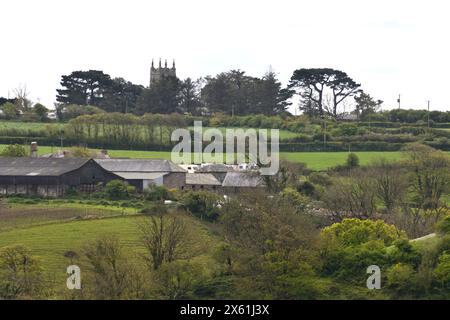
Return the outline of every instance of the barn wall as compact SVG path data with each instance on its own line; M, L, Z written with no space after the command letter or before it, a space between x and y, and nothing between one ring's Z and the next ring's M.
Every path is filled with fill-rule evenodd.
M89 161L85 165L78 169L58 177L28 176L20 176L16 177L4 176L0 176L0 194L5 195L37 195L45 197L56 197L64 195L67 190L74 187L86 191L95 191L95 186L100 183L105 184L114 179L120 179L115 175L105 170L93 161Z
M186 178L186 173L182 172L180 173L176 172L172 172L164 176L163 181L165 187L170 188L175 188L180 189L185 186Z
M60 189L58 177L27 176L13 177L5 176L0 178L0 194L5 195L39 195L56 197Z
M186 184L183 190L188 191L209 191L213 192L217 191L222 188L220 185L208 185Z
M70 187L76 187L82 185L96 185L100 183L106 184L112 180L116 180L120 178L104 169L94 161L90 161L77 170L63 175L61 178L62 184L66 185Z

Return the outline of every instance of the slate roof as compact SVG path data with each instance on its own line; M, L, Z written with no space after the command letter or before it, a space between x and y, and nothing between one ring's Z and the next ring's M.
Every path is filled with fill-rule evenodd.
M255 173L237 172L228 172L226 175L224 180L222 184L223 187L261 187L265 186L264 180L260 175Z
M207 165L203 166L196 171L199 172L212 172L216 173L223 172L228 172L233 171L233 168L231 168L228 166L224 164L209 164L211 165Z
M72 171L79 169L85 164L90 161L90 159L80 158L11 158L0 158L0 176L59 176Z
M168 173L158 172L114 172L114 174L126 180L154 180L162 177Z
M187 171L172 162L168 160L148 159L94 159L97 163L105 169L111 172L173 172L185 172Z
M214 176L214 175L207 173L187 173L186 176L186 184L189 185L213 185L220 186L221 184Z

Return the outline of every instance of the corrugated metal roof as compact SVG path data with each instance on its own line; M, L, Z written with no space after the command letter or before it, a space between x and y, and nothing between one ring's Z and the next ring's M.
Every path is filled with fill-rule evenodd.
M265 186L264 181L260 175L255 173L235 172L228 172L222 184L223 187L261 187Z
M214 175L207 173L190 173L186 174L186 184L189 185L219 185L220 187L221 183L214 177Z
M187 171L172 162L168 160L150 159L93 159L105 169L112 172L185 172Z
M154 172L114 172L114 174L115 174L126 180L154 180L162 177L168 173Z
M91 160L83 158L27 158L0 158L0 176L58 176L78 169Z

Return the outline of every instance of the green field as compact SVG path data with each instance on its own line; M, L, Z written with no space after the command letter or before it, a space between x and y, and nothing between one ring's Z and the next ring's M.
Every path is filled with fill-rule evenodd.
M48 125L49 126L55 126L60 127L58 126L62 126L65 124L53 123L29 122L24 122L4 121L0 121L0 129L12 129L31 130L35 130L46 129Z
M339 165L344 165L349 153L347 152L296 152L290 153L286 152L281 154L281 158L293 162L306 163L308 168L315 170L323 170ZM376 160L384 158L389 161L396 161L401 160L404 155L402 152L353 152L359 157L361 165L366 165Z
M280 129L279 131L279 135L280 141L297 137L299 136L299 133L297 133L287 130ZM233 130L242 129L245 131L253 128L237 128L231 127L227 128L223 127L219 127L215 128L211 127L203 127L203 131L210 129L218 129L225 135L226 130L229 129ZM268 136L270 137L270 129L267 129ZM260 129L257 128L255 129L258 134ZM194 127L189 127L190 131L194 129Z
M348 152L281 152L281 158L292 162L306 163L308 167L313 170L324 170L331 167L344 164L348 155ZM109 154L113 157L127 158L154 159L166 159L170 160L171 152L147 151L119 150L109 150ZM355 152L358 156L362 165L368 164L377 159L384 158L390 161L400 160L403 156L401 152ZM39 153L42 155L56 150L59 148L53 147L39 146ZM4 145L0 145L0 152L6 146Z
M64 256L65 252L70 250L82 254L83 248L87 242L95 239L102 235L116 235L121 243L130 254L132 259L139 258L140 254L144 253L139 229L139 225L144 217L137 214L114 214L115 210L103 211L89 206L67 209L54 209L54 205L49 207L32 205L21 205L6 208L0 206L0 216L2 223L7 224L8 228L0 228L0 247L20 244L27 247L41 260L45 273L64 285L65 274L69 261ZM178 214L187 225L192 243L190 249L195 255L194 259L198 262L205 264L211 263L217 241L209 229L198 220L185 214Z

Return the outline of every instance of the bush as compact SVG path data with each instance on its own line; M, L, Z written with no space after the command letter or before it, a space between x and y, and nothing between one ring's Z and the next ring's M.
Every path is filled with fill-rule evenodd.
M346 165L350 168L354 168L359 166L359 160L358 156L354 153L350 153L347 158Z
M181 202L182 207L194 215L202 219L210 221L215 221L219 216L220 210L218 206L220 200L221 200L220 196L214 193L203 191L198 192L188 192L182 197Z
M62 120L67 121L83 115L90 115L103 113L106 112L97 107L88 105L84 106L71 104L71 105L64 106L61 110L60 108L59 116L61 121Z
M447 292L447 295L449 295L450 289L450 252L445 252L438 258L438 263L433 273L433 276L435 281L438 285L441 288Z
M70 154L72 157L79 158L91 158L93 155L92 151L87 148L81 147L75 147L71 148Z
M396 240L407 237L403 232L399 231L395 226L387 224L380 220L374 221L370 220L350 219L345 219L340 223L336 223L329 227L325 228L322 232L322 236L326 238L332 238L337 243L339 243L345 246L353 246L362 244L373 240L376 241L382 241L384 245L388 246L393 244Z
M21 145L16 144L12 145L7 145L1 153L0 155L4 157L25 157L27 156L27 152L25 148Z
M130 191L134 191L129 188L128 184L120 180L112 180L106 184L105 189L104 187L104 192L107 197L112 200L116 200L125 199L129 197L130 193Z
M297 191L304 195L311 197L315 195L316 191L316 189L313 183L309 181L302 181L304 182L300 182L297 187Z
M449 213L438 225L437 230L439 234L443 235L450 234L450 215Z
M411 266L406 264L398 263L387 270L387 286L392 293L393 291L394 297L402 296L406 294L410 294L415 291L416 278L416 274Z
M396 257L401 261L394 261L395 263L402 262L404 256L407 261L414 257L414 252L410 253L408 247L403 255L403 246L388 248L396 244L401 244L396 240L403 239L407 237L395 227L387 224L382 221L378 221L354 219L344 219L343 222L335 224L324 229L321 233L321 249L323 260L323 272L327 274L343 280L358 282L362 281L367 278L366 271L367 267L371 265L377 265L381 268L390 266L394 257ZM394 250L393 254L389 254L389 249Z
M290 205L294 207L297 212L301 212L305 210L308 203L309 203L309 199L298 192L295 189L291 188L286 188L279 194L281 198L282 199L290 204Z
M153 201L170 200L171 196L167 188L163 186L157 186L153 185L151 186L150 186L144 190L144 196L146 200Z

